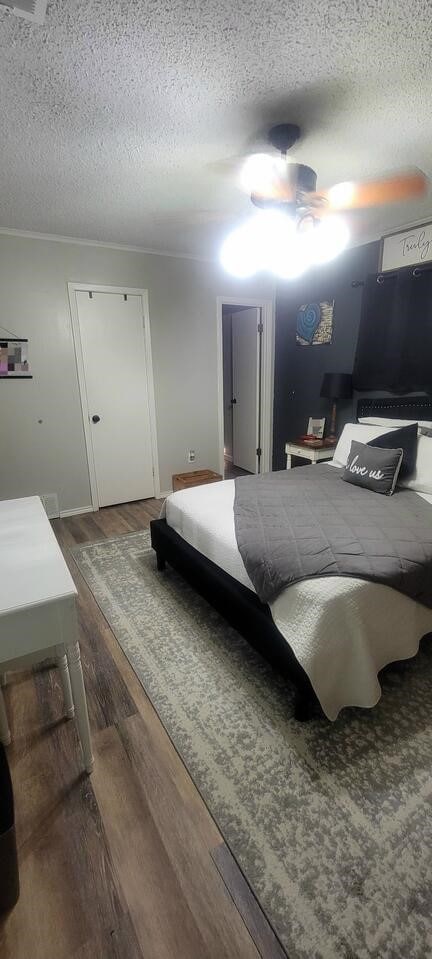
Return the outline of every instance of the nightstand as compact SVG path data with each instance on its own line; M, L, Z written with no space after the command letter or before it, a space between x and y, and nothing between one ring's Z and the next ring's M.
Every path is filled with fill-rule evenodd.
M315 465L321 461L332 459L336 448L337 442L322 440L313 445L299 441L289 442L285 444L286 462L286 468L290 469L292 465L292 456L300 457L311 461L312 465Z

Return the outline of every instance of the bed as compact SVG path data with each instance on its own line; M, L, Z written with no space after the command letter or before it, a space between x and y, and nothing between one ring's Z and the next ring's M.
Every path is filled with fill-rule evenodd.
M247 573L237 545L233 508L235 489L234 480L172 494L164 505L162 518L151 523L151 535L159 570L168 562L184 576L271 662L294 683L296 690L296 719L307 719L319 705L330 720L335 720L343 706L373 707L381 696L379 673L386 664L414 656L422 637L432 631L432 610L390 587L349 576L320 576L294 583L284 590L269 604L260 602ZM432 421L432 401L427 397L408 397L403 399L383 398L362 400L358 406L358 419L366 433L364 441L388 430L387 421L423 422L425 430ZM430 492L417 488L414 480L411 496L419 496L429 504L432 525L432 485ZM338 461L320 466L320 470L332 470ZM426 441L432 447L432 438Z

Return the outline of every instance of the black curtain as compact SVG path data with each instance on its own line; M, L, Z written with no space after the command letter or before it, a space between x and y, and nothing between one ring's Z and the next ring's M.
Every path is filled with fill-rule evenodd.
M401 394L414 391L432 392L432 267L409 268L368 277L364 289L361 320L353 373L353 388L358 391L382 390Z

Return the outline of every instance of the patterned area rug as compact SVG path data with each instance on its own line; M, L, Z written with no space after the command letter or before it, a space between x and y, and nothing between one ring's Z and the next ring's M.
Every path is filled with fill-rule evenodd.
M300 725L292 719L292 691L224 621L169 568L158 574L147 531L75 548L75 559L237 860L292 959L424 959L432 954L432 644L425 643L418 657L386 676L381 702L372 711L346 710L334 725L322 719Z

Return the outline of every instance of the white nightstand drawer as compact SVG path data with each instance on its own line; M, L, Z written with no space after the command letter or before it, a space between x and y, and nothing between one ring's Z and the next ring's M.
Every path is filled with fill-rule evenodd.
M321 461L332 459L335 451L336 445L317 448L298 444L294 442L289 442L285 444L286 462L286 468L290 469L292 465L292 456L296 456L310 461L314 465Z

